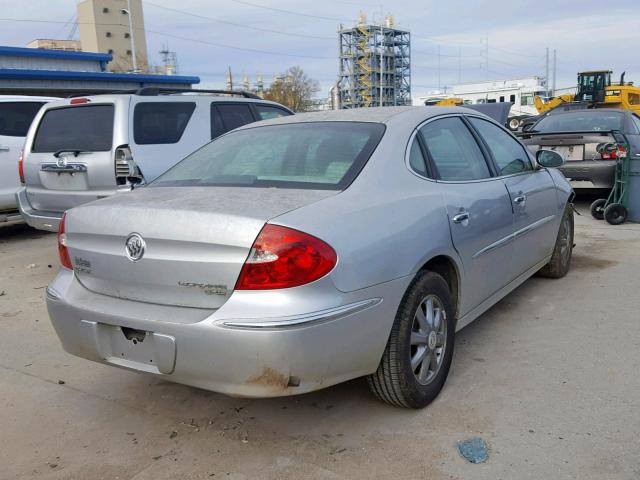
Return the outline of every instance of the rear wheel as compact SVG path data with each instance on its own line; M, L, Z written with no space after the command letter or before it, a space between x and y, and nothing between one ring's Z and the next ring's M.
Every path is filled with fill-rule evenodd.
M627 209L621 204L617 203L613 203L604 208L604 217L607 222L612 225L619 225L625 222L627 218L628 214Z
M413 408L422 408L434 400L443 387L449 371L453 352L455 327L451 296L447 283L441 276L433 272L425 271L418 274L407 291L399 307L386 348L377 371L368 377L369 387L376 397L392 405Z
M607 200L608 199L598 199L593 202L592 203L590 208L591 214L595 219L600 220L604 220L604 210Z
M573 210L571 205L567 205L565 209L551 259L538 273L541 276L551 278L560 278L565 276L569 271L571 262L574 236L574 223Z

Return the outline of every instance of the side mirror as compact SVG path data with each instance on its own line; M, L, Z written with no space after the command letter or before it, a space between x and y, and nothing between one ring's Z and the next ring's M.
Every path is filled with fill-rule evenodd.
M565 162L564 158L560 154L555 151L542 149L536 152L536 160L539 165L546 168L556 168L562 166Z

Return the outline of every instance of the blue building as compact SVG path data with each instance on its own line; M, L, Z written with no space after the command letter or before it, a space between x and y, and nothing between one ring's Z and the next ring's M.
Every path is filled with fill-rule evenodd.
M190 88L201 81L198 76L144 74L136 73L113 73L107 71L107 64L113 59L111 54L87 52L81 52L0 46L0 94L44 95L51 96L68 96L74 94L88 94L137 89L143 87L178 88Z

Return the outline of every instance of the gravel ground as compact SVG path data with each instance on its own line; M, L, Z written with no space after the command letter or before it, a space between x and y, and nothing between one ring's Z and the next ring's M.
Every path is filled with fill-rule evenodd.
M431 406L418 412L389 407L372 399L361 379L304 396L264 400L235 399L74 358L63 352L48 319L43 299L46 286L57 270L55 237L20 225L0 227L0 479L171 479L180 478L267 479L381 479L398 478L441 479L640 479L640 322L638 292L640 281L640 225L611 226L588 217L586 204L580 204L583 216L576 218L576 245L571 273L562 280L531 279L458 335L452 370L443 392ZM479 436L489 444L489 460L483 464L469 464L457 453L456 441Z

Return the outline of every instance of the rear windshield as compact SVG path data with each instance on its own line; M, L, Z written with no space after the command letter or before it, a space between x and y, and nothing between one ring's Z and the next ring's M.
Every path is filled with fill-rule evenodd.
M43 104L43 102L10 102L6 103L0 103L0 135L5 136L25 137L33 119Z
M242 186L340 190L346 188L358 174L372 153L384 133L383 124L342 122L315 122L266 126L235 131L218 138L187 157L153 182L152 186Z
M114 123L114 105L92 105L88 106L78 106L49 109L42 118L33 143L32 152L55 152L61 150L100 151L109 151L112 146Z
M562 132L581 132L600 131L623 130L624 117L623 114L615 112L600 112L592 110L586 111L579 111L564 113L552 114L545 117L536 123L530 131L545 133Z

